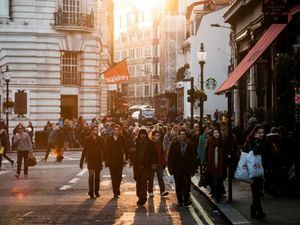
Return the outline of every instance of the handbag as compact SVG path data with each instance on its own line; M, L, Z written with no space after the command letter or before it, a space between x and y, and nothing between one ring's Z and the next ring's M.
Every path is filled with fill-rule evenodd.
M4 147L2 146L0 146L0 155L3 155L4 153Z
M262 159L261 155L254 155L253 151L250 151L248 155L247 156L247 162L249 173L249 177L252 178L259 177L263 177L264 175L264 170L262 164Z
M37 165L37 161L36 158L31 151L30 151L28 155L28 166L33 166Z
M238 163L237 168L235 172L235 176L234 177L238 180L248 183L252 183L253 182L250 178L250 176L248 168L247 159L248 153L241 151L240 158Z

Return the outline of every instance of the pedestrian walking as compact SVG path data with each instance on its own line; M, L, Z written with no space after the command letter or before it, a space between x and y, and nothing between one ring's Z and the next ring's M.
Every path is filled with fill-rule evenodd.
M258 124L257 124L250 133L246 140L245 144L245 148L247 152L252 151L254 155L262 155L263 165L264 163L264 156L267 146L264 136L264 129L262 125ZM261 203L261 199L260 199L263 193L263 177L256 177L252 178L253 182L251 185L252 197L252 202L250 211L252 219L253 218L262 219L266 217L266 215L263 211L263 209Z
M31 140L29 134L25 132L25 127L21 124L18 125L18 130L13 139L13 143L16 147L17 153L17 161L18 165L17 167L17 171L15 175L16 178L19 178L21 170L22 162L23 158L24 160L24 175L26 179L28 175L28 157L29 151L32 151L32 145Z
M13 161L10 157L9 158L6 154L9 148L9 142L8 137L6 133L6 130L5 129L1 129L0 132L0 169L1 171L2 163L2 158L6 158L11 164L12 167L14 164L14 159Z
M47 141L47 146L45 156L43 160L43 161L47 161L50 151L55 148L56 135L57 135L56 129L54 128L52 123L48 123L50 124L46 124L48 125L44 127L44 131L46 131Z
M154 150L154 146L153 142L149 139L146 129L140 129L138 133L138 135L135 141L135 150L133 153L133 162L134 178L136 182L136 194L138 198L137 205L141 206L145 204L147 200L147 182L149 179L152 170L156 168L156 155Z
M227 173L226 173L227 151L228 151L224 140L221 135L219 128L215 127L214 127L212 131L212 136L208 138L207 144L206 148L207 156L206 175L209 177L210 183L211 192L212 196L216 202L220 201L222 197L225 193L225 188L223 183Z
M100 197L99 189L100 187L100 173L102 169L103 153L105 150L105 145L104 138L98 135L98 125L94 125L92 128L90 136L86 137L83 143L83 150L81 156L80 163L80 167L82 170L84 161L86 159L89 176L88 182L89 186L89 190L88 194L90 198L94 198L94 193L96 197Z
M196 148L189 142L187 142L187 131L181 127L178 134L179 134L178 139L171 144L169 153L168 158L168 168L171 175L174 175L175 183L176 194L178 202L177 206L181 206L183 205L187 206L191 204L190 198L191 178L194 174L196 170Z
M148 187L149 197L153 197L153 183L155 175L156 174L158 181L160 189L160 195L162 196L166 196L170 193L165 189L165 185L163 177L164 174L164 170L167 164L166 160L166 156L161 142L160 141L161 135L159 131L155 130L152 133L152 139L154 143L154 148L156 155L156 168L152 169L148 182Z
M113 135L107 138L107 145L105 155L105 165L109 167L112 183L114 198L119 198L120 194L120 183L121 185L123 167L125 163L125 151L126 143L124 137L120 135L121 129L120 125L115 125L113 133Z
M203 134L199 136L199 140L197 151L197 157L200 169L200 177L198 185L199 187L202 186L206 187L207 185L207 180L205 176L206 157L206 149L208 137L211 130L209 126L205 126L204 128L204 132Z

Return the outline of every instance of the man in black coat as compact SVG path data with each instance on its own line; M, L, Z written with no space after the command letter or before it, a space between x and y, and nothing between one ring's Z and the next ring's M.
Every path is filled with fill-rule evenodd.
M191 205L190 196L191 178L194 174L196 170L196 155L197 157L196 149L192 143L187 142L187 131L184 129L180 129L179 134L178 140L177 140L171 144L169 153L168 158L168 168L171 175L174 175L176 189L176 193L178 202L178 206L182 206L183 204L186 206Z
M156 163L157 161L157 156L155 151L154 142L149 139L147 131L144 129L140 129L135 144L135 150L133 158L134 164L134 178L136 181L136 193L139 200L137 201L137 205L141 206L145 204L147 200L147 182L152 174L152 170L156 169L157 167Z
M100 181L100 171L102 170L103 152L105 149L105 145L104 138L98 136L98 126L94 126L93 125L92 130L90 135L86 137L83 143L83 149L80 161L80 167L82 170L84 161L85 157L86 158L88 170L89 172L89 191L88 193L91 198L93 198L95 192L96 197L100 197L99 191Z
M115 125L113 135L108 137L107 142L107 146L105 156L105 160L106 166L108 166L110 171L112 182L112 183L114 198L119 198L120 194L120 186L122 178L122 173L123 167L125 163L125 153L126 143L124 137L120 135L121 129L119 125Z

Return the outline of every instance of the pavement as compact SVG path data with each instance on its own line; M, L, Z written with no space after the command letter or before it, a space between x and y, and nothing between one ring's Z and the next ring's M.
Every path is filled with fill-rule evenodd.
M28 177L24 177L22 171L19 179L15 179L14 174L16 169L16 165L12 166L5 158L0 173L0 224L22 224L26 225L39 224L70 224L75 225L94 224L117 225L209 225L217 224L218 225L226 225L230 224L226 218L221 214L217 214L212 211L213 205L207 198L198 191L192 188L191 199L193 204L187 207L177 207L175 188L174 184L165 176L166 189L169 191L169 195L165 197L160 197L159 186L157 180L154 181L154 197L149 197L147 202L144 207L136 206L136 184L133 178L133 169L127 165L123 168L123 178L121 186L121 194L120 198L113 198L109 169L105 167L101 172L100 191L101 197L90 199L87 194L88 190L88 171L85 167L81 170L79 167L80 151L64 151L64 160L61 162L56 162L54 155L50 154L47 162L42 160L44 156L45 152L34 152L38 162L36 166L29 168ZM8 154L12 159L16 159L16 152L9 152Z
M229 204L227 197L220 202L215 202L211 197L209 193L209 189L202 187L198 187L199 178L197 175L192 178L192 184L209 199L232 224L243 224L241 225L258 224L285 225L290 224L300 224L300 195L280 195L275 197L265 193L262 199L262 205L265 212L267 216L263 221L252 219L250 216L250 206L252 201L251 194L251 188L249 184L240 181L234 180L232 186L233 192L233 200ZM225 183L225 187L227 186Z

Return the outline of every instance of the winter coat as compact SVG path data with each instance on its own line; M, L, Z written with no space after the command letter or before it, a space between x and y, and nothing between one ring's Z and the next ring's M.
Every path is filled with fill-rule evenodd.
M136 150L133 157L133 162L135 167L151 168L153 164L156 164L157 162L157 155L155 151L154 142L149 139L148 138L144 141L139 138L137 138L135 142L135 148Z
M125 162L124 163L124 159L126 144L125 140L123 136L117 136L119 137L115 140L113 136L109 136L107 140L107 144L105 154L105 160L106 166L113 167L123 166Z
M227 155L227 151L224 140L223 140L221 136L219 139L213 138L215 137L210 137L207 142L206 151L207 156L206 160L207 162L206 169L206 173L215 177L222 179L226 178L226 167Z
M195 146L191 143L187 142L187 146L184 154L182 153L180 145L180 142L177 140L171 144L169 153L168 158L168 168L171 174L178 174L182 173L185 175L192 175L195 173L197 164L197 155Z
M206 163L206 144L208 137L207 139L207 135L204 134L199 136L199 142L197 150L197 156L199 161L201 165Z
M102 169L103 153L105 150L106 144L105 146L104 138L99 136L98 135L95 139L91 134L90 136L86 137L84 141L83 142L83 149L80 161L80 166L82 167L84 160L86 157L87 167L89 169Z

